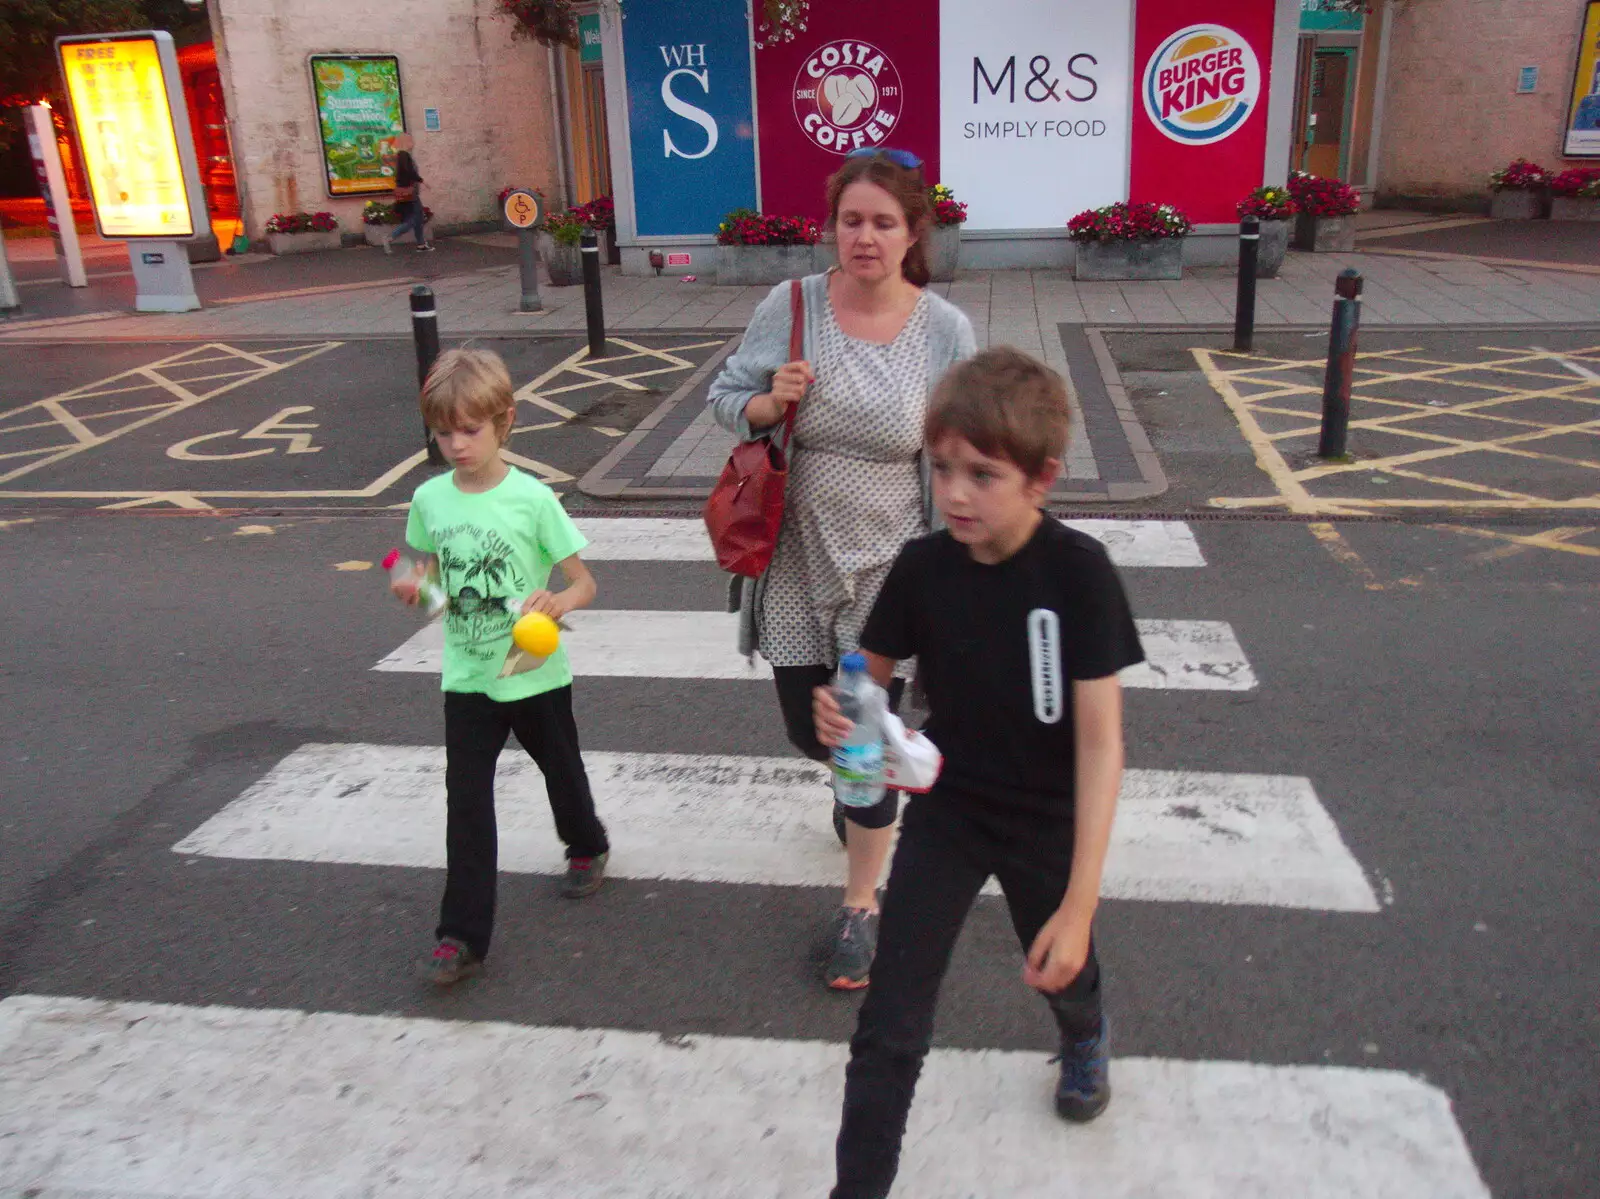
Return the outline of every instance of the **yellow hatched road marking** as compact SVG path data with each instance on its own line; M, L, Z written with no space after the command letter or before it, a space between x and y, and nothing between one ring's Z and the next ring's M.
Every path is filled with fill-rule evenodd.
M221 343L208 343L12 410L6 417L34 409L51 416L73 439L72 444L50 448L46 456L0 475L0 485L108 442L214 398L254 380L267 377L343 344L338 342L325 342L290 351L274 351L298 355L286 361L276 361ZM175 397L172 403L147 406L148 415L102 433L96 433L64 406L75 400L98 394L114 394L125 389L106 392L107 385L133 379L146 381L127 390L158 388ZM190 365L193 355L219 352L255 363L258 369L236 375L225 374L212 377L232 380L205 393L197 393L184 384L201 380L179 381L168 377L162 370ZM0 426L0 437L11 431ZM37 456L31 452L16 456Z
M1600 458L1536 448L1539 442L1600 434L1600 419L1543 421L1510 414L1516 404L1544 400L1600 407L1594 386L1600 375L1583 366L1600 348L1558 352L1538 348L1515 350L1485 346L1478 349L1500 357L1465 363L1415 357L1419 349L1362 353L1360 363L1382 358L1381 369L1358 364L1354 400L1391 409L1350 421L1350 428L1410 438L1424 445L1406 452L1352 462L1315 462L1296 468L1282 455L1281 444L1313 438L1320 433L1320 381L1283 386L1283 379L1264 377L1282 370L1320 367L1319 360L1253 359L1227 351L1193 350L1203 373L1234 414L1261 467L1281 493L1279 497L1218 497L1212 504L1230 508L1286 507L1290 511L1333 514L1429 507L1589 510L1600 506L1600 495L1560 500L1431 471L1408 469L1480 453L1600 472ZM1472 495L1476 498L1381 499L1315 495L1308 485L1361 472L1388 475ZM1480 397L1439 404L1370 394L1375 389L1402 386L1418 381L1479 390ZM1421 427L1430 417L1458 417L1483 423L1484 437L1452 435ZM1268 433L1259 418L1271 415L1305 423ZM1507 375L1505 382L1473 381L1455 377L1468 372ZM1561 375L1523 368L1554 361L1569 371ZM1251 395L1240 390L1241 382L1267 389Z

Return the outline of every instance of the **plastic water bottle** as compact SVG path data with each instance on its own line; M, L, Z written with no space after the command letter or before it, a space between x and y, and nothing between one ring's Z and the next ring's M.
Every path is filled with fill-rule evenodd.
M448 604L448 596L438 580L424 573L418 580L418 564L406 557L397 548L391 550L382 561L382 566L388 573L392 582L403 582L417 579L418 601L430 619L439 615Z
M868 676L865 655L851 652L841 659L835 690L841 713L855 725L848 737L832 753L834 795L841 805L860 808L875 806L885 793L882 717L887 708L887 693Z

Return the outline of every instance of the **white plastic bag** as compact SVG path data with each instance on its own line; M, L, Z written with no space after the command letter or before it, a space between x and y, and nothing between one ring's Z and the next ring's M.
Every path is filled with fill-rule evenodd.
M884 776L886 785L891 788L912 793L925 793L933 787L942 769L942 755L934 744L919 732L908 729L895 714L884 712L882 719L884 742Z

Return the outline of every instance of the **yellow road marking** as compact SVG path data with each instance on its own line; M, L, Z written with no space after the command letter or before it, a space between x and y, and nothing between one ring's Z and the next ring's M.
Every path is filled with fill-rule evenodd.
M1377 591L1384 590L1384 586L1373 572L1331 523L1315 522L1305 526L1319 542L1337 561L1351 569L1362 581L1365 589Z
M1239 424L1247 442L1254 452L1257 464L1279 489L1282 502L1286 503L1290 511L1307 513L1328 510L1311 496L1257 422L1254 415L1232 385L1227 375L1215 366L1211 350L1197 349L1193 352L1208 381L1223 399Z
M1515 547L1511 552L1526 548L1538 548L1600 558L1600 548L1583 545L1568 544L1573 538L1596 531L1594 527L1558 527L1536 535L1512 534L1469 526L1441 525L1433 527L1463 535L1506 542Z
M97 447L251 382L299 364L342 344L337 342L325 342L306 347L290 360L281 362L262 358L222 343L208 343L21 407L6 415L36 408L53 416L74 438L73 444L0 475L0 484L8 483L21 476ZM130 379L147 380L138 390L153 385L176 397L173 403L151 407L151 414L104 433L94 433L79 421L76 428L60 419L59 409L85 393L104 389L107 385ZM161 373L163 369L187 365L195 354L220 352L263 364L260 369L243 374L208 392L197 393L184 384ZM89 432L88 440L82 437L83 430Z
M182 509L191 510L210 510L213 506L203 502L192 494L180 492L160 492L147 495L141 498L121 503L102 505L102 510L125 510L160 503L167 503ZM93 497L74 497L73 498L91 498Z

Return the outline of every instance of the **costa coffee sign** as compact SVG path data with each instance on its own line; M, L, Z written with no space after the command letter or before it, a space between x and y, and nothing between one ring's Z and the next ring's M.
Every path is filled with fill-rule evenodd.
M820 47L805 60L794 78L794 116L808 139L819 148L841 155L862 147L886 143L899 120L903 99L900 76L889 56L874 44L853 40L839 40Z

